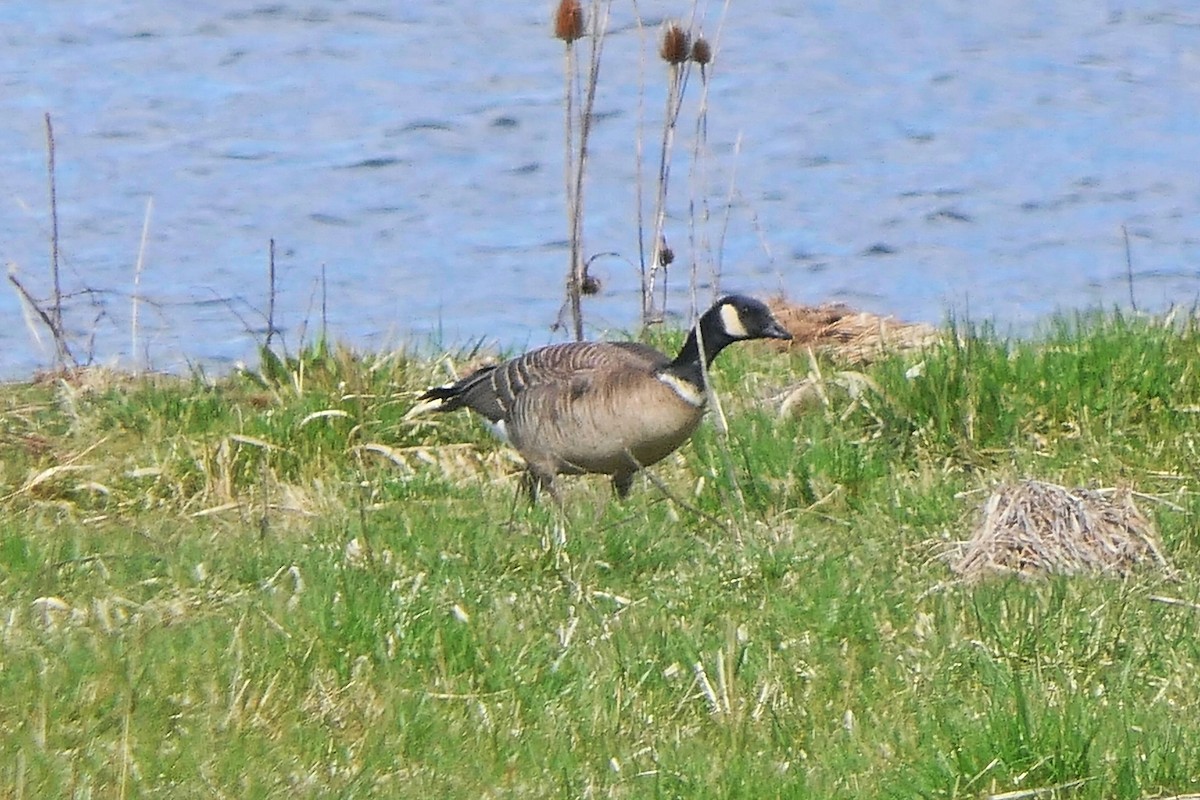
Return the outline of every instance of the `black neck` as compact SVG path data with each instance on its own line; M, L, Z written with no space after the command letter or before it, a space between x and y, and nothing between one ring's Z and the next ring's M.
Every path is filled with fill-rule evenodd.
M710 366L714 358L733 341L724 331L720 325L719 320L710 309L691 330L681 350L666 370L698 387L704 386L700 355L700 339L703 338L704 368Z

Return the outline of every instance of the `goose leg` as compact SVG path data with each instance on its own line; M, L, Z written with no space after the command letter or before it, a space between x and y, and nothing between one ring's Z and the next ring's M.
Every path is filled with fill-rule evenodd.
M523 476L522 483L528 494L531 504L536 504L541 490L545 489L554 501L561 505L561 499L554 483L554 473L541 470L529 465Z
M619 473L612 476L612 484L616 494L619 499L623 500L628 497L631 487L633 479L633 473Z

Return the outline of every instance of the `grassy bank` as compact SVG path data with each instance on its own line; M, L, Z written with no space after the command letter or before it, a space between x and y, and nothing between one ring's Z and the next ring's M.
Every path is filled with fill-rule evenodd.
M564 480L565 514L516 501L516 462L463 413L420 423L402 420L417 390L444 377L437 363L321 352L261 375L239 375L215 382L102 375L2 387L0 403L0 795L15 797L368 797L974 797L1042 788L1037 797L1134 798L1180 794L1200 786L1200 660L1196 473L1200 335L1195 328L1110 317L1063 321L1033 341L1006 343L985 332L848 374L820 359L821 388L780 418L780 395L813 370L807 356L742 347L724 356L715 370L730 422L733 489L712 426L655 471L684 506L641 478L623 505L601 479ZM1085 577L955 583L941 552L970 533L974 512L997 482L1025 476L1071 485L1134 488L1182 582L1147 568L1123 579Z

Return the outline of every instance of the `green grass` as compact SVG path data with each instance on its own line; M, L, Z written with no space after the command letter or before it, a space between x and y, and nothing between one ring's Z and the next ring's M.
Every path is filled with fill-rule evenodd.
M733 347L715 369L731 425L728 453L746 506L738 507L712 426L655 471L685 507L639 479L629 502L615 502L604 479L564 479L565 513L517 501L516 462L465 413L416 423L402 419L417 390L442 377L432 363L320 350L215 382L93 374L84 382L49 381L0 387L0 795L15 797L972 797L1039 788L1038 797L1135 798L1181 794L1200 787L1200 620L1197 566L1198 330L1135 318L1091 316L1059 321L1033 341L1005 342L986 331L863 370L875 387L855 394L840 388L837 365L821 362L828 401L780 419L769 399L808 374L808 358ZM1024 477L1085 486L1128 486L1162 501L1144 500L1182 583L1145 569L1124 580L1083 577L957 585L938 552L970 533L974 510L998 481Z

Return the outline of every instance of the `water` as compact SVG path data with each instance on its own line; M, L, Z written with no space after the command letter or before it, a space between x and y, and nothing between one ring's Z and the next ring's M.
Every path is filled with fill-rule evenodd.
M321 274L325 273L325 320L334 337L362 348L464 346L476 341L516 349L555 340L566 258L562 168L562 45L549 35L550 2L313 2L160 4L117 0L102 4L6 3L0 9L0 256L40 299L49 296L49 233L44 112L52 113L56 136L63 281L75 350L106 362L179 370L198 363L215 372L250 356L265 327L268 241L277 241L277 323L289 348L312 339L322 320ZM670 278L671 310L687 314L688 266L695 252L704 302L719 260L720 286L765 294L782 290L800 302L841 300L879 312L938 323L952 313L1022 333L1054 310L1131 304L1123 230L1129 233L1135 303L1143 310L1196 301L1200 286L1200 12L1184 2L1014 2L995 4L743 0L700 7L698 24L717 45L709 102L707 157L693 170L691 157L700 84L693 79L675 145L668 236L679 258ZM653 55L659 21L689 11L687 3L640 2L645 28L619 0L604 53L587 199L587 251L614 252L594 264L605 292L585 305L590 335L637 326L636 150L644 142L647 173L655 169L666 70ZM17 293L6 287L0 305L0 377L23 377L53 358L23 322ZM130 316L139 240L151 200L135 355Z

